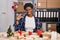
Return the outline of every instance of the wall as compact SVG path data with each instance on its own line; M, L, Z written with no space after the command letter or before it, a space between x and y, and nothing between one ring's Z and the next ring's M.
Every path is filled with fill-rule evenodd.
M6 31L8 24L8 19L7 8L7 0L2 1L4 0L0 0L0 31ZM4 14L4 12L5 12L5 13Z
M17 1L15 0L0 0L0 32L6 32L9 26L10 25L11 25L13 30L14 30L13 24L14 22L14 12L11 7L12 7L14 1Z

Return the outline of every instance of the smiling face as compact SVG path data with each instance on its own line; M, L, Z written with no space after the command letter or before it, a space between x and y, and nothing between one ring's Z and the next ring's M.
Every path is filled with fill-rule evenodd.
M27 15L28 16L30 16L31 18L33 9L33 4L29 3L26 3L24 6L25 11L26 9Z
M28 15L32 15L32 8L31 7L27 7L26 10L26 11Z

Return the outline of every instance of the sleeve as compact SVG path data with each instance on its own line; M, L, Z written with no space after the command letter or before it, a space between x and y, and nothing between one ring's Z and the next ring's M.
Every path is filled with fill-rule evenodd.
M40 22L38 18L37 21L37 30L40 29Z
M20 23L18 24L14 23L14 24L13 27L14 25L14 30L17 31L21 29L21 23L22 19L21 18L18 22Z
M36 27L33 32L37 32L35 31L40 30L40 22L38 18L35 18L36 22Z

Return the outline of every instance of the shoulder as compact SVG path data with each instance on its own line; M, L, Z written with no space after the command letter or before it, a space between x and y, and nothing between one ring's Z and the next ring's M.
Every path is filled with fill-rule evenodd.
M25 20L25 16L19 20L21 22Z
M40 22L39 18L35 17L35 21L38 22Z
M36 16L35 18L34 16L35 20L39 20Z

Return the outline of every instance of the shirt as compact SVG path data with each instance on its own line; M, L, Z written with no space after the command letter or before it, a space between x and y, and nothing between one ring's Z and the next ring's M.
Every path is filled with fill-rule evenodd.
M33 32L33 30L35 27L35 23L34 16L30 17L26 16L25 21L25 26L27 33L28 31Z
M24 17L19 20L19 24L14 23L13 27L14 25L14 30L16 31L21 30L22 31L26 31L25 24L26 20L25 20L27 15L24 16ZM40 30L40 23L38 22L40 22L38 18L34 16L35 24L35 29L34 27L33 32L36 32L39 28Z

